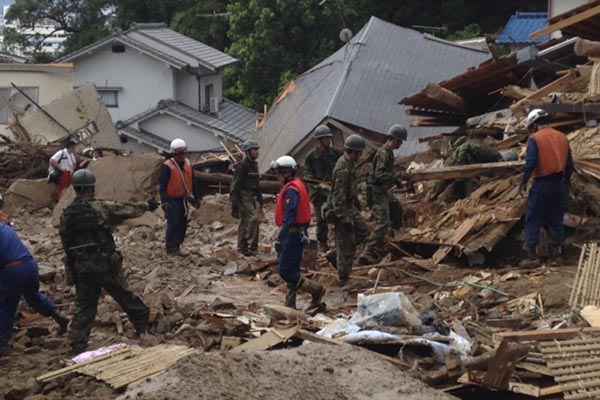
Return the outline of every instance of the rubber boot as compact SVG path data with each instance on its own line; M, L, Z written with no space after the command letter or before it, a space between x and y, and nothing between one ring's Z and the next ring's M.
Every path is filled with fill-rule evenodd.
M69 320L60 314L56 311L54 311L50 316L59 326L59 330L57 334L62 335L66 333L68 328Z
M300 284L298 289L303 292L311 294L311 302L307 309L307 313L314 312L321 312L325 305L322 300L326 292L324 288L320 283L310 280L303 278Z
M296 309L296 305L297 289L295 288L288 287L286 296L286 300L285 304L287 308L288 307L292 309Z
M541 261L537 254L536 249L526 248L527 254L527 258L519 263L519 266L523 268L535 268L541 265Z

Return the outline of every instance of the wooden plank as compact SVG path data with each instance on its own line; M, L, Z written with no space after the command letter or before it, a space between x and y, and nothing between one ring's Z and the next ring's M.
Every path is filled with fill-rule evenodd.
M423 94L428 98L432 100L443 104L449 107L454 110L462 112L466 109L465 102L463 98L449 89L444 88L437 84L430 84L423 90Z
M506 341L503 341L498 349L494 358L490 363L484 379L484 384L485 386L501 390L507 390L517 361L527 355L529 351L529 346L518 343Z
M468 234L478 221L479 217L473 217L466 220L456 229L452 238L451 243L456 245ZM438 249L431 258L434 265L438 265L445 257L449 255L453 248L454 247L449 246L445 246Z
M524 112L525 107L533 101L540 99L549 94L557 90L573 80L578 77L578 72L575 70L571 70L569 73L558 79L552 82L538 90L534 93L527 97L519 101L510 107L511 111L515 114L519 114Z
M223 185L227 187L231 184L233 180L233 176L228 174L220 173L210 173L198 171L194 171L194 178L197 179L200 184L208 185L215 184ZM259 183L259 188L262 193L273 194L277 194L281 188L281 184L276 181L270 181L261 179Z
M547 388L542 388L540 391L540 397L543 397L555 395L562 393L563 393L563 391L561 387L561 385L554 385L556 386L545 387Z
M37 377L36 380L40 382L48 381L68 374L73 372L77 372L77 370L88 365L113 358L120 357L126 357L130 354L125 353L131 353L131 348L124 348L116 351L96 358L83 363L77 364L44 374Z
M545 341L569 339L574 338L583 333L592 334L600 334L600 328L566 328L555 330L550 329L515 332L504 332L495 334L495 336L498 340L519 341Z
M299 327L296 326L288 329L272 329L258 338L249 341L240 346L233 348L230 352L237 353L247 351L258 351L267 350L279 344L286 342L297 334Z
M543 29L542 29L531 34L531 39L536 39L550 34L557 31L571 26L579 23L585 20L593 17L600 14L600 5L596 6L576 14L560 20L555 23L553 23Z
M596 306L585 306L580 312L580 314L585 321L592 327L596 328L600 328L600 308Z
M436 180L448 180L465 179L482 175L488 173L493 173L520 172L521 168L525 165L524 161L509 161L502 162L478 164L454 166L448 167L420 170L407 174L408 178L414 182Z
M516 364L516 368L520 369L534 373L536 373L542 375L553 377L554 376L549 368L544 366L529 362L523 361Z
M508 390L514 393L521 394L537 398L541 397L541 388L537 386L530 384L523 383L517 382L509 382L508 386Z

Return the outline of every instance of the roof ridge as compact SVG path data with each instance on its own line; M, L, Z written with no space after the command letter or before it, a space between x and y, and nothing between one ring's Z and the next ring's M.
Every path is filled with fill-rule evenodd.
M154 41L177 51L199 62L199 64L205 67L214 71L218 69L216 66L186 51L181 49L153 36L146 33L140 30L135 30L135 32L141 35ZM190 39L209 47L211 47L201 42L191 38ZM172 29L166 28L162 28L170 31L180 34Z
M528 12L517 11L517 12L510 17L519 16L537 17L540 18L546 18L548 17L548 13L544 11L540 11Z
M157 29L166 28L169 26L164 22L153 22L145 23L137 22L133 22L130 27L130 28L135 30L140 29Z
M255 110L235 101L224 96L222 98L223 100L236 105L248 111L253 113L257 114L259 113Z
M361 28L362 33L361 37L352 44L352 40L345 44L342 48L347 47L347 51L348 50L353 52L348 60L343 62L347 65L345 65L342 75L334 93L326 109L326 115L329 115L331 113L333 106L336 101L338 97L342 87L347 78L352 64L354 60L357 56L360 50L360 47L364 44L363 41L366 37L373 24L377 19L376 17L371 17L368 22L362 30ZM358 46L358 49L354 51L354 46Z
M461 44L456 42L446 40L427 33L422 33L423 37L427 40L429 40L450 46L457 47L463 49L481 53L489 54L489 52L481 49L479 49Z

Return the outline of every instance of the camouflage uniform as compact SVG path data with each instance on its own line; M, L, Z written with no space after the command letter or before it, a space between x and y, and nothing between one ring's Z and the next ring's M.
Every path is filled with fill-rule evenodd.
M66 254L66 270L68 280L76 286L76 313L70 330L70 340L74 351L79 352L86 348L92 324L96 316L98 302L103 288L116 301L127 314L139 335L145 333L149 311L141 299L128 290L122 267L122 257L114 242L112 227L126 219L140 216L149 209L147 203L122 203L84 199L78 196L73 203L64 210L60 225L60 235Z
M329 183L332 181L332 173L337 161L341 154L337 150L330 148L324 152L322 148L317 148L308 155L305 161L304 172L305 177L311 179L320 180ZM308 183L311 200L315 210L317 225L317 238L318 242L324 245L327 243L328 235L328 225L322 214L322 207L326 202L330 192L331 191L317 184L312 183Z
M368 263L375 263L382 257L381 253L385 245L385 237L392 226L397 227L401 224L397 220L401 215L401 207L399 202L391 192L398 179L394 173L394 158L393 151L385 147L381 147L376 153L373 160L372 171L368 181L369 201L373 216L375 220L375 227L370 236L367 243L362 258L367 260L362 261ZM394 217L394 224L391 223Z
M257 162L246 156L239 164L235 170L231 192L231 197L232 207L238 207L240 220L238 231L238 251L243 254L254 253L257 251L259 238L259 207L262 206L262 195L259 189L259 181L258 166Z
M357 244L365 240L368 234L368 230L360 214L359 203L357 196L358 190L358 172L355 161L351 161L344 154L338 159L333 172L333 186L326 215L329 219L335 221L335 236L338 274L342 282L346 281L351 273L354 256Z

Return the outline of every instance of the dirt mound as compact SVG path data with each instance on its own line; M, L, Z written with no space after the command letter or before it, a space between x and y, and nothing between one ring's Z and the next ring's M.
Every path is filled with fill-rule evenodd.
M310 343L294 349L244 354L218 353L205 353L182 360L175 368L152 382L131 389L121 398L156 399L246 399L277 400L301 398L305 400L372 399L439 400L455 398L429 388L367 350L347 346L335 347Z

